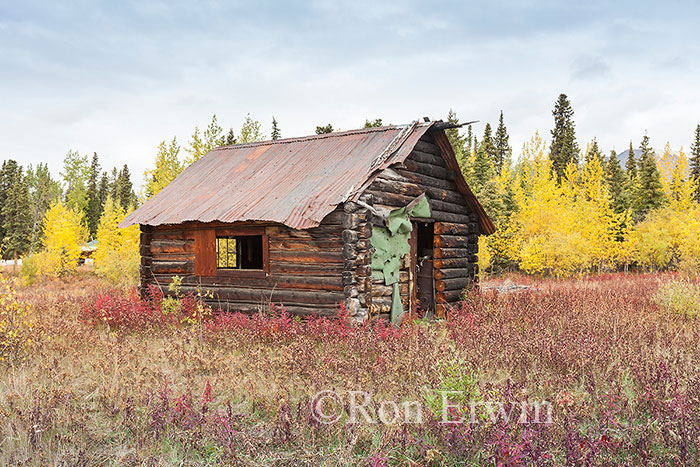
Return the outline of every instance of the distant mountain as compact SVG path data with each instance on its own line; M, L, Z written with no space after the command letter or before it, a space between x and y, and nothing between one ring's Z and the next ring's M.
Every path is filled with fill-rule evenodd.
M625 166L627 162L629 151L629 149L617 154L617 158L618 158L622 167L625 168ZM643 152L639 149L634 149L634 157L637 162L640 160L642 153Z

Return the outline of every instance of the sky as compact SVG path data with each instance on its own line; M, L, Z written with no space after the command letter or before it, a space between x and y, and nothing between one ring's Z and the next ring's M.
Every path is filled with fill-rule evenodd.
M385 2L356 0L296 2L178 1L121 1L50 2L0 0L0 160L14 158L22 165L46 162L56 176L69 149L90 155L97 151L104 169L128 164L136 185L142 184L143 172L153 164L159 141L176 136L184 146L196 125L203 128L215 113L220 124L237 132L247 114L260 121L267 136L273 114L285 137L313 134L316 126L329 123L344 130L361 127L366 119L382 118L385 123L404 124L420 118L445 119L450 108L464 121L478 120L474 127L480 138L486 121L495 126L502 110L515 156L536 130L548 140L553 123L551 112L559 93L567 94L572 104L578 141L582 147L595 136L602 149L622 151L648 133L654 147L688 148L700 118L700 2L596 1L417 1Z

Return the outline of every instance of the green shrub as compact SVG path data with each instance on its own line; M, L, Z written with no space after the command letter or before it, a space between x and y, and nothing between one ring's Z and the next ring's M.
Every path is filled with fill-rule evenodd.
M479 387L479 373L475 370L471 368L462 360L456 360L440 363L440 373L438 387L424 391L423 395L427 405L436 417L441 417L444 409L443 402L443 394L451 406L458 406L462 408L462 416L469 410L471 404L480 404L484 399Z
M700 316L700 285L686 280L677 280L665 283L659 289L655 296L656 303L663 309L690 318L695 318Z

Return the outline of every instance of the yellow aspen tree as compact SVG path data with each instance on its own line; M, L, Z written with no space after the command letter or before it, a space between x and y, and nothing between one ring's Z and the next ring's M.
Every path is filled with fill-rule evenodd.
M667 142L665 146L663 154L657 158L657 164L661 183L665 193L669 197L671 193L671 189L673 168L675 164L675 158L670 148L670 144Z
M119 230L118 225L125 216L124 210L108 196L98 227L97 234L98 245L95 254L95 272L100 276L115 284L120 284L126 286L133 285L136 281L138 276L139 256L139 227L135 225Z
M38 266L38 274L54 277L63 276L73 273L77 267L81 251L80 246L86 242L88 233L84 225L82 213L69 209L60 202L55 202L48 210L44 219L44 238L43 243L44 249L41 254Z
M649 269L660 269L677 268L687 272L697 273L700 268L700 208L694 201L693 196L697 187L697 181L692 178L687 158L681 147L677 156L672 153L668 143L663 154L658 161L658 165L662 184L666 197L669 201L668 205L651 212L644 221L634 227L631 236L636 261Z
M619 256L619 244L618 239L621 231L623 216L616 214L612 207L605 176L605 170L599 158L595 157L589 159L582 171L578 197L573 207L578 217L578 229L583 232L586 239L589 264L586 269L598 268L599 272L604 266L612 267Z
M670 172L669 189L667 195L671 202L671 206L674 210L683 212L688 210L697 205L694 201L694 197L697 187L697 180L692 177L687 157L681 147Z
M531 140L524 145L522 161L514 186L514 195L517 211L513 214L511 224L514 254L522 269L529 273L560 273L557 263L562 259L559 253L560 233L565 222L562 218L567 216L562 193L553 174L551 161L546 153L546 145L537 133Z

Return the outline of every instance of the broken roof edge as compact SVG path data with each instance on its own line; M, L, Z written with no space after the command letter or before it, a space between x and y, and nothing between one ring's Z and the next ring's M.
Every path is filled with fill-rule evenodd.
M402 130L412 125L421 126L431 126L436 122L422 122L414 121L410 123L395 125L386 125L378 127L371 127L349 130L318 134L286 138L282 138L275 140L268 140L219 146L211 150L213 151L253 147L265 145L271 145L284 144L312 140L339 137L375 132L387 131L399 129Z

